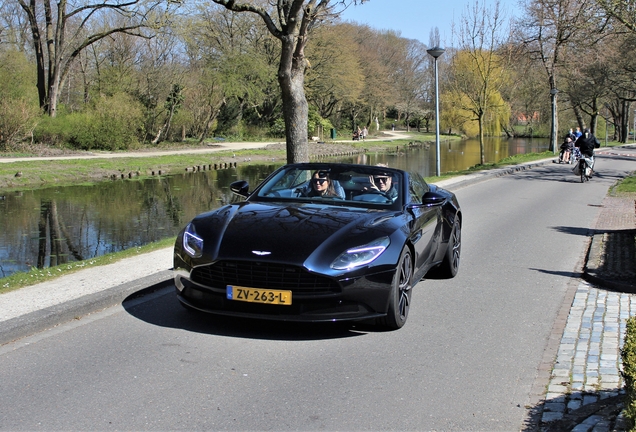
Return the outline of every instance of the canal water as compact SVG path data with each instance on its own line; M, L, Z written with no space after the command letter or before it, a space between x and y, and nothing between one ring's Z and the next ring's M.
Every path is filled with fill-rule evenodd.
M229 191L229 184L238 179L247 180L253 187L280 165L271 164L244 165L229 169L186 173L143 180L127 180L107 181L91 186L52 187L18 192L0 193L0 278L33 268L45 268L104 255L175 236L186 223L197 214L241 199ZM434 176L436 168L435 145L428 148L400 149L341 158L337 161L367 164L386 163L391 167L418 171L425 177ZM441 142L440 153L442 172L463 170L480 162L478 140ZM548 140L509 140L493 139L486 143L486 160L497 161L512 155L548 150Z

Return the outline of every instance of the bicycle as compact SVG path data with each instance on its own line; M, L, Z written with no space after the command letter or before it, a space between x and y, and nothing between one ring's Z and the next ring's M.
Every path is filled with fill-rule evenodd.
M593 172L594 160L593 156L591 157L581 157L578 162L577 166L577 170L580 176L581 182L584 183L588 181L592 178Z

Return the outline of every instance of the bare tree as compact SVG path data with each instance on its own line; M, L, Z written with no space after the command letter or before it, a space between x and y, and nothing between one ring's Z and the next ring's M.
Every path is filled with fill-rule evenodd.
M399 61L395 65L395 80L397 93L399 96L398 106L405 117L406 126L408 131L410 127L411 116L420 111L421 106L425 98L429 63L425 45L417 40L407 40L403 51Z
M574 47L583 42L581 36L584 34L589 35L589 24L594 10L594 0L532 0L527 4L524 18L517 24L522 28L523 42L529 55L533 60L537 60L542 64L546 74L550 91L553 114L553 119L551 133L551 144L555 150L558 130L558 114L557 105L558 83L561 68L566 66L569 56L574 58L576 52Z
M304 87L305 70L308 66L304 51L312 28L321 23L321 21L338 15L336 8L346 6L352 3L361 3L365 0L278 0L271 3L275 5L275 11L262 6L263 2L256 0L249 2L238 2L234 0L212 0L216 3L236 12L249 12L257 14L261 17L270 33L281 42L281 53L278 74L278 79L282 96L283 116L285 121L287 158L288 163L309 161L308 142L308 105L305 94ZM276 21L273 16L277 17Z
M37 84L40 106L48 112L50 116L55 117L60 90L73 62L87 47L104 38L115 33L125 33L142 37L141 28L160 26L166 9L165 4L159 1L147 3L140 0L134 0L123 2L117 0L92 3L87 2L73 3L63 0L53 4L50 0L43 0L44 14L43 18L38 6L40 3L36 0L16 0L28 17L37 67ZM116 14L119 19L114 19L115 24L109 24L108 13ZM160 11L162 6L165 11Z
M629 31L636 33L636 2L633 0L596 0L597 4L604 10L606 14L621 22Z
M494 8L490 9L476 1L472 8L468 8L462 18L460 29L457 35L459 39L458 50L452 61L452 77L449 81L449 85L456 95L456 99L461 104L461 108L472 115L471 119L478 122L481 159L481 164L485 164L484 133L484 120L487 113L499 110L503 102L500 95L502 87L506 85L508 70L511 58L510 54L507 50L510 29L500 8L499 1L495 2Z

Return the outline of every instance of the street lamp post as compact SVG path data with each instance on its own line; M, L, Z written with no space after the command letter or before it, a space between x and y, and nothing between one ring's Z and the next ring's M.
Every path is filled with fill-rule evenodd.
M551 137L551 145L553 149L553 154L557 154L557 126L556 113L557 99L558 89L554 88L550 89L551 100L552 114Z
M443 54L445 50L440 47L435 47L427 50L427 53L434 58L435 87L435 114L436 136L436 176L440 176L441 167L440 164L440 142L439 119L439 103L438 80L438 74L437 59Z

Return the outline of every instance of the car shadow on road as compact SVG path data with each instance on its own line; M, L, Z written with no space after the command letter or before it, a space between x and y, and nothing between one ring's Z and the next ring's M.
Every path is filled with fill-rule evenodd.
M174 286L168 286L156 290L148 289L130 295L122 304L125 310L132 316L149 324L162 327L179 329L191 332L237 338L268 340L300 341L344 338L362 336L368 333L377 331L371 325L363 323L305 323L272 321L220 316L187 310L181 306L174 293Z

